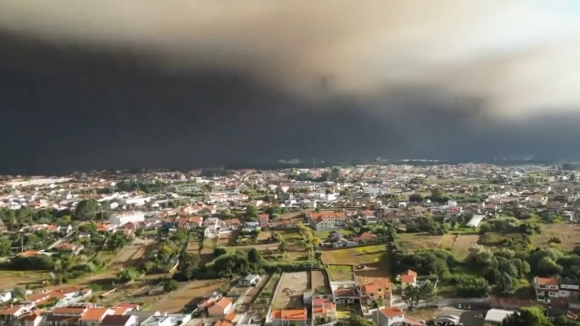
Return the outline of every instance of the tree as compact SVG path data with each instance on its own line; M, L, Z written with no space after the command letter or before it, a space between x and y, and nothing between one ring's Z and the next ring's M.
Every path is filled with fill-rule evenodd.
M544 309L536 306L526 307L520 309L519 313L515 313L509 316L502 322L502 326L527 326L531 325L538 326L552 326L552 324L548 318L546 317Z
M27 297L27 293L26 288L25 288L21 286L17 286L13 288L12 292L13 296L17 298L21 298L26 299Z
M175 280L171 279L171 280L166 281L163 286L163 288L165 292L169 292L177 290L179 287L179 283Z
M130 281L134 280L138 278L139 274L134 268L127 268L129 269L124 269L122 270L118 273L116 278L117 282L122 283L126 283Z
M312 245L316 247L318 247L320 245L321 241L322 240L318 237L313 237L311 240Z
M246 216L250 218L254 218L257 217L258 213L257 207L254 205L248 205L246 209Z
M11 241L7 239L3 238L0 238L0 256L6 256L10 255L11 251Z
M421 292L419 287L411 285L410 285L406 287L405 288L402 293L402 299L408 306L411 311L417 304L418 304L421 299Z
M218 257L227 254L227 250L225 248L221 247L217 247L214 249L213 256L217 258Z
M430 301L434 299L436 295L436 291L435 286L432 282L429 281L425 282L419 286L419 295L422 301L423 299L427 304L428 305Z
M93 198L82 200L77 204L75 210L75 218L83 220L91 220L95 219L98 210L99 204L97 200Z
M248 253L248 262L252 264L260 264L261 262L261 256L259 252L254 248L252 248Z
M572 181L576 181L576 176L573 172L570 176L569 180Z
M409 196L409 201L412 202L422 202L424 197L419 194L415 193Z
M443 189L439 188L438 188L431 190L431 194L430 198L432 201L439 202L444 202L448 200L449 199Z
M177 268L177 272L183 279L188 280L193 279L194 274L199 264L200 260L199 255L189 252L183 252L179 257L179 264Z

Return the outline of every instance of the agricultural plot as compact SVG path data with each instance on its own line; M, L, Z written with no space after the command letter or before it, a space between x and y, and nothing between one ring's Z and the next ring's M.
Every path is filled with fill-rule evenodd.
M307 271L302 272L284 273L280 280L280 284L274 298L272 305L273 309L299 309L304 307L303 300L303 293L310 288L308 273Z
M386 258L387 253L386 251L386 247L383 243L382 245L376 245L329 250L323 251L322 260L324 264L335 265L348 265L353 266L375 264Z
M366 284L375 282L381 280L389 279L389 263L385 244L377 245L324 251L322 257L323 263L331 265L346 265L355 266L354 273L355 279L361 284ZM365 265L361 269L360 265Z
M228 283L228 280L217 279L213 280L194 281L188 284L184 287L170 294L155 304L151 310L156 311L172 313L178 312L184 310L185 306L193 303L200 299L204 296L215 290L219 289Z
M397 235L397 243L401 248L412 251L417 250L429 248L428 249L436 248L440 246L443 237L439 235L432 235L425 233L402 233Z
M276 231L286 243L288 248L288 251L301 251L305 249L303 241L304 241L298 230L293 229L295 230L286 230Z
M353 280L353 273L352 266L340 265L329 265L326 269L331 282L332 281L336 281L334 282L343 281L348 281Z
M231 233L220 234L219 239L217 245L222 247L229 246L235 246L240 233L240 230L236 229L229 232Z
M330 284L328 279L324 271L316 270L312 270L311 273L311 290L316 294L330 294L331 292Z
M218 238L205 238L203 242L203 249L202 247L201 252L202 254L209 253L213 253L214 250L217 246Z
M567 249L572 249L580 245L580 224L558 223L560 224L541 224L542 230L541 234L536 235L536 244L539 246L550 246L550 238L558 238L560 242L559 247Z
M23 285L33 284L42 282L45 280L50 279L49 273L44 271L0 271L0 278L2 281L0 285L0 289L10 289L16 286Z

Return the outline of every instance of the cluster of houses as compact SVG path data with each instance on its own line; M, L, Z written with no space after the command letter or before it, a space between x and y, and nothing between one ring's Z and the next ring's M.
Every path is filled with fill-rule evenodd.
M360 306L364 316L375 321L380 326L408 326L420 325L420 323L405 317L404 313L400 308L392 307L393 301L393 284L387 279L378 279L362 285L355 281L330 282L330 293L322 293L326 291L304 292L303 297L304 306L311 306L311 315L307 309L273 310L266 322L275 326L283 326L293 323L306 326L310 315L314 319L323 323L337 320L338 316L337 306L346 307ZM416 272L409 270L399 276L402 288L419 285L420 281Z

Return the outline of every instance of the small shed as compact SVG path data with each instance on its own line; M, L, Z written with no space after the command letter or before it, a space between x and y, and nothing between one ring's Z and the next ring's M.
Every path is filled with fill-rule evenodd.
M495 325L501 325L504 319L509 316L515 313L513 312L515 311L507 310L496 309L492 309L487 312L487 313L485 317L485 322L486 324Z
M474 228L478 227L479 225L482 221L485 216L483 215L475 215L467 222L466 226Z

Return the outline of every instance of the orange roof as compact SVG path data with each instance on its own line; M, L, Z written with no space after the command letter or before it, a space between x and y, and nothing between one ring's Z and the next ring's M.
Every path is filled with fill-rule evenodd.
M31 251L25 251L20 254L20 256L28 257L30 256L34 256L38 254L38 251L34 251L30 250Z
M222 320L219 320L215 322L214 326L232 326L232 324L230 322Z
M215 303L215 305L223 309L225 309L228 305L232 303L231 300L225 297L222 297L220 300Z
M404 283L414 283L416 279L416 276L414 275L402 275L401 278L401 282Z
M404 272L400 275L408 275L415 276L419 275L414 271L410 270L408 270Z
M396 307L387 307L389 308L384 308L380 310L384 315L390 318L400 316L404 316L404 313L400 308Z
M300 309L296 310L277 310L272 312L272 315L273 319L292 320L307 320L307 313L306 309L298 310Z
M109 308L91 308L86 311L81 318L81 321L90 321L101 320L103 316L107 314L109 312Z
M374 284L366 284L361 287L361 292L366 293L377 293L378 291L378 289L376 285Z
M538 285L559 285L559 280L556 278L546 278L536 277L535 282Z
M225 317L225 320L229 322L233 322L237 315L235 312L233 312L229 314Z

